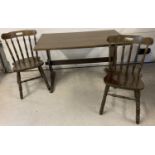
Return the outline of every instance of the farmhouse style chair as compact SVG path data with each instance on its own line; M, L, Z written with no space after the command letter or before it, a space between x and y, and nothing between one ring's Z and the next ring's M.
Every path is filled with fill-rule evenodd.
M36 33L38 33L34 30L25 30L21 31L16 31L3 34L2 35L2 40L3 38L5 42L9 52L12 58L13 62L13 71L17 73L17 82L19 86L20 98L23 99L22 84L24 82L25 82L40 78L41 77L43 78L48 89L50 89L47 79L42 68L42 66L44 63L45 62L41 61L38 55L38 53L36 50L34 53L33 48L33 47L36 43ZM40 72L41 76L40 76L22 81L21 78L21 72L31 69L35 69L33 68L38 68L39 72Z
M104 95L101 106L100 111L100 115L104 114L103 113L107 95L110 95L114 97L118 97L126 99L130 99L132 98L114 94L108 94L109 90L110 87L129 90L134 91L134 93L135 99L132 99L136 101L136 123L139 124L140 122L140 93L143 88L144 90L144 84L141 78L142 78L142 73L141 75L142 68L144 64L145 57L150 45L154 44L153 43L153 39L151 38L145 38L138 36L126 36L121 35L117 36L110 36L107 40L109 43L109 48L114 47L114 57L109 59L113 59L106 70L107 75L105 76L104 81L106 85ZM139 55L140 49L143 49L144 53L141 55ZM120 58L118 57L121 56Z

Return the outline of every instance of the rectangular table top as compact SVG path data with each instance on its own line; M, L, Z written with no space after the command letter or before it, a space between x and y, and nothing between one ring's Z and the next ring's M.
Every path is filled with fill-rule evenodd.
M60 33L42 34L37 44L34 49L35 50L53 50L68 49L85 48L101 47L108 46L107 37L113 35L119 35L119 33L117 31L113 30L106 30L102 31L96 31L80 32L64 33Z

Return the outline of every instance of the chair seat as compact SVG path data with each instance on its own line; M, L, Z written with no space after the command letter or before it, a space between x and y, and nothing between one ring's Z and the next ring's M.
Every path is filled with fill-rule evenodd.
M141 75L139 79L137 74L134 74L130 73L126 74L123 72L113 72L107 71L107 75L105 76L104 81L106 84L115 88L119 88L131 90L140 90L144 89L144 84L141 78L142 77Z
M28 58L18 61L17 60L14 64L13 62L13 70L16 72L23 71L29 69L33 69L43 65L45 63L39 59L41 58L39 58L33 57L35 58L31 57L28 59Z

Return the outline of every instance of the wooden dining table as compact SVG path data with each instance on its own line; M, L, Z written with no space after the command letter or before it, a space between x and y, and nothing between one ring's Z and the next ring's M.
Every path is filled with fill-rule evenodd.
M119 35L119 34L117 31L113 30L104 30L100 31L96 31L78 32L60 33L42 34L36 45L34 49L36 51L46 51L47 55L47 63L45 64L49 65L50 75L51 94L54 90L54 87L55 73L52 66L57 65L77 64L92 63L110 62L108 61L112 59L108 59L111 58L114 56L115 45L110 47L109 57L93 58L78 59L66 60L52 60L51 55L51 51L54 50L74 49L89 48L104 47L108 47L109 45L109 43L107 41L108 36Z

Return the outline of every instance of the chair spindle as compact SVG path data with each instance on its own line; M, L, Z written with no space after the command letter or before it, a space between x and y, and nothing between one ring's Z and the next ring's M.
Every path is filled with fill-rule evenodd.
M16 56L18 61L20 62L20 59L16 48L14 42L12 38L11 37L11 42Z

